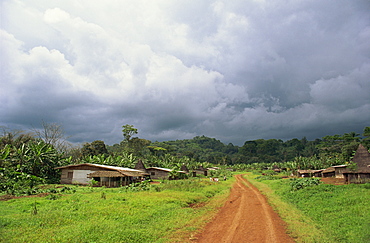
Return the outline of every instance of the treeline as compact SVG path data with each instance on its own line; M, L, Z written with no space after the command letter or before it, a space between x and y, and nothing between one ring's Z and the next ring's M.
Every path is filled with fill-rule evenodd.
M309 141L305 138L284 141L277 139L259 139L245 142L243 146L236 146L230 143L226 145L217 139L204 136L197 136L191 139L159 142L152 142L148 140L133 136L138 134L138 130L131 125L123 125L123 139L120 143L110 146L99 140L86 143L81 146L72 146L66 142L67 140L60 125L43 123L43 129L26 132L20 131L13 131L3 128L0 138L0 192L24 186L31 187L38 183L55 183L59 181L59 174L55 167L71 164L88 163L95 163L133 168L140 158L148 166L156 166L180 170L181 166L185 165L190 169L194 169L200 166L206 167L218 166L223 168L230 167L237 169L244 169L260 167L282 166L293 169L306 169L323 168L329 166L347 163L360 143L370 149L370 127L365 127L362 135L352 132L341 135L329 135L322 138Z
M298 157L313 157L317 158L330 156L335 157L339 156L345 161L349 160L360 143L370 148L370 127L365 127L362 138L358 133L352 132L341 135L329 135L322 138L309 141L305 138L299 139L295 138L290 140L284 141L277 139L261 139L246 141L243 146L237 146L230 143L226 145L216 139L203 136L197 136L192 139L178 140L174 141L156 142L152 143L140 152L143 154L145 149L156 155L170 154L179 157L187 157L200 162L207 162L215 164L226 165L263 163L284 162L291 161Z

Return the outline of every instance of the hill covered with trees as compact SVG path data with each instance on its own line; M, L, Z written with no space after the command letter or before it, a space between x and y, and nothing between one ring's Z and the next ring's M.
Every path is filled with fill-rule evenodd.
M283 141L278 139L261 139L246 141L243 146L236 146L232 144L223 144L219 139L202 136L197 136L191 139L159 142L154 142L134 136L139 132L133 125L123 125L123 139L120 143L110 146L99 140L86 143L81 146L69 146L61 128L58 124L43 124L43 130L25 132L21 131L10 131L4 128L0 140L0 191L9 191L26 186L30 188L39 183L54 183L59 181L59 173L53 168L69 164L90 163L112 165L133 168L140 158L148 166L155 166L180 170L181 166L185 165L190 169L194 169L200 166L207 167L219 166L223 168L230 167L241 170L258 167L270 167L275 166L288 168L293 171L297 169L318 169L347 163L360 143L370 149L370 127L365 127L362 135L352 132L341 135L330 135L310 141L305 138Z

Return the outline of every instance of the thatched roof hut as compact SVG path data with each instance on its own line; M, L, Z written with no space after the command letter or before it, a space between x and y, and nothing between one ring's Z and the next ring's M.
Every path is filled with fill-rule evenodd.
M182 164L181 168L180 169L180 170L185 172L188 173L189 173L189 170L185 164Z
M354 156L351 161L353 166L349 165L344 171L343 173L346 183L365 183L370 182L370 154L368 150L361 144L360 144Z
M134 169L142 171L146 173L148 173L148 171L147 171L145 166L141 159L139 159L137 163L138 164L136 164Z

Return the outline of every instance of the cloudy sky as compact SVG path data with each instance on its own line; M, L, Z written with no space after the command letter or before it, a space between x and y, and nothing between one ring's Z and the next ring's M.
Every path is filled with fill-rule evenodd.
M1 33L0 125L15 129L28 129L40 127L43 122L61 124L72 142L79 143L101 140L110 145L123 141L121 125L130 124L139 130L138 137L154 141L184 139L202 135L216 138L227 144L242 145L245 141L261 138L291 139L305 136L309 139L355 131L361 134L365 126L370 126L370 0L304 0L300 1L278 0L201 0L158 0L154 1L132 0L65 0L61 1L41 0L1 0Z

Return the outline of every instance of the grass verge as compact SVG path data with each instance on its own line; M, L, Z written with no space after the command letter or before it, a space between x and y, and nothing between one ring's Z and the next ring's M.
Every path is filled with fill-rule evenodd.
M277 180L257 180L252 173L248 173L244 176L263 193L267 196L269 202L287 224L289 233L295 238L297 242L346 242L357 243L370 242L370 185L326 185L322 184L313 186L308 186L302 189L294 191L291 187L289 179Z

